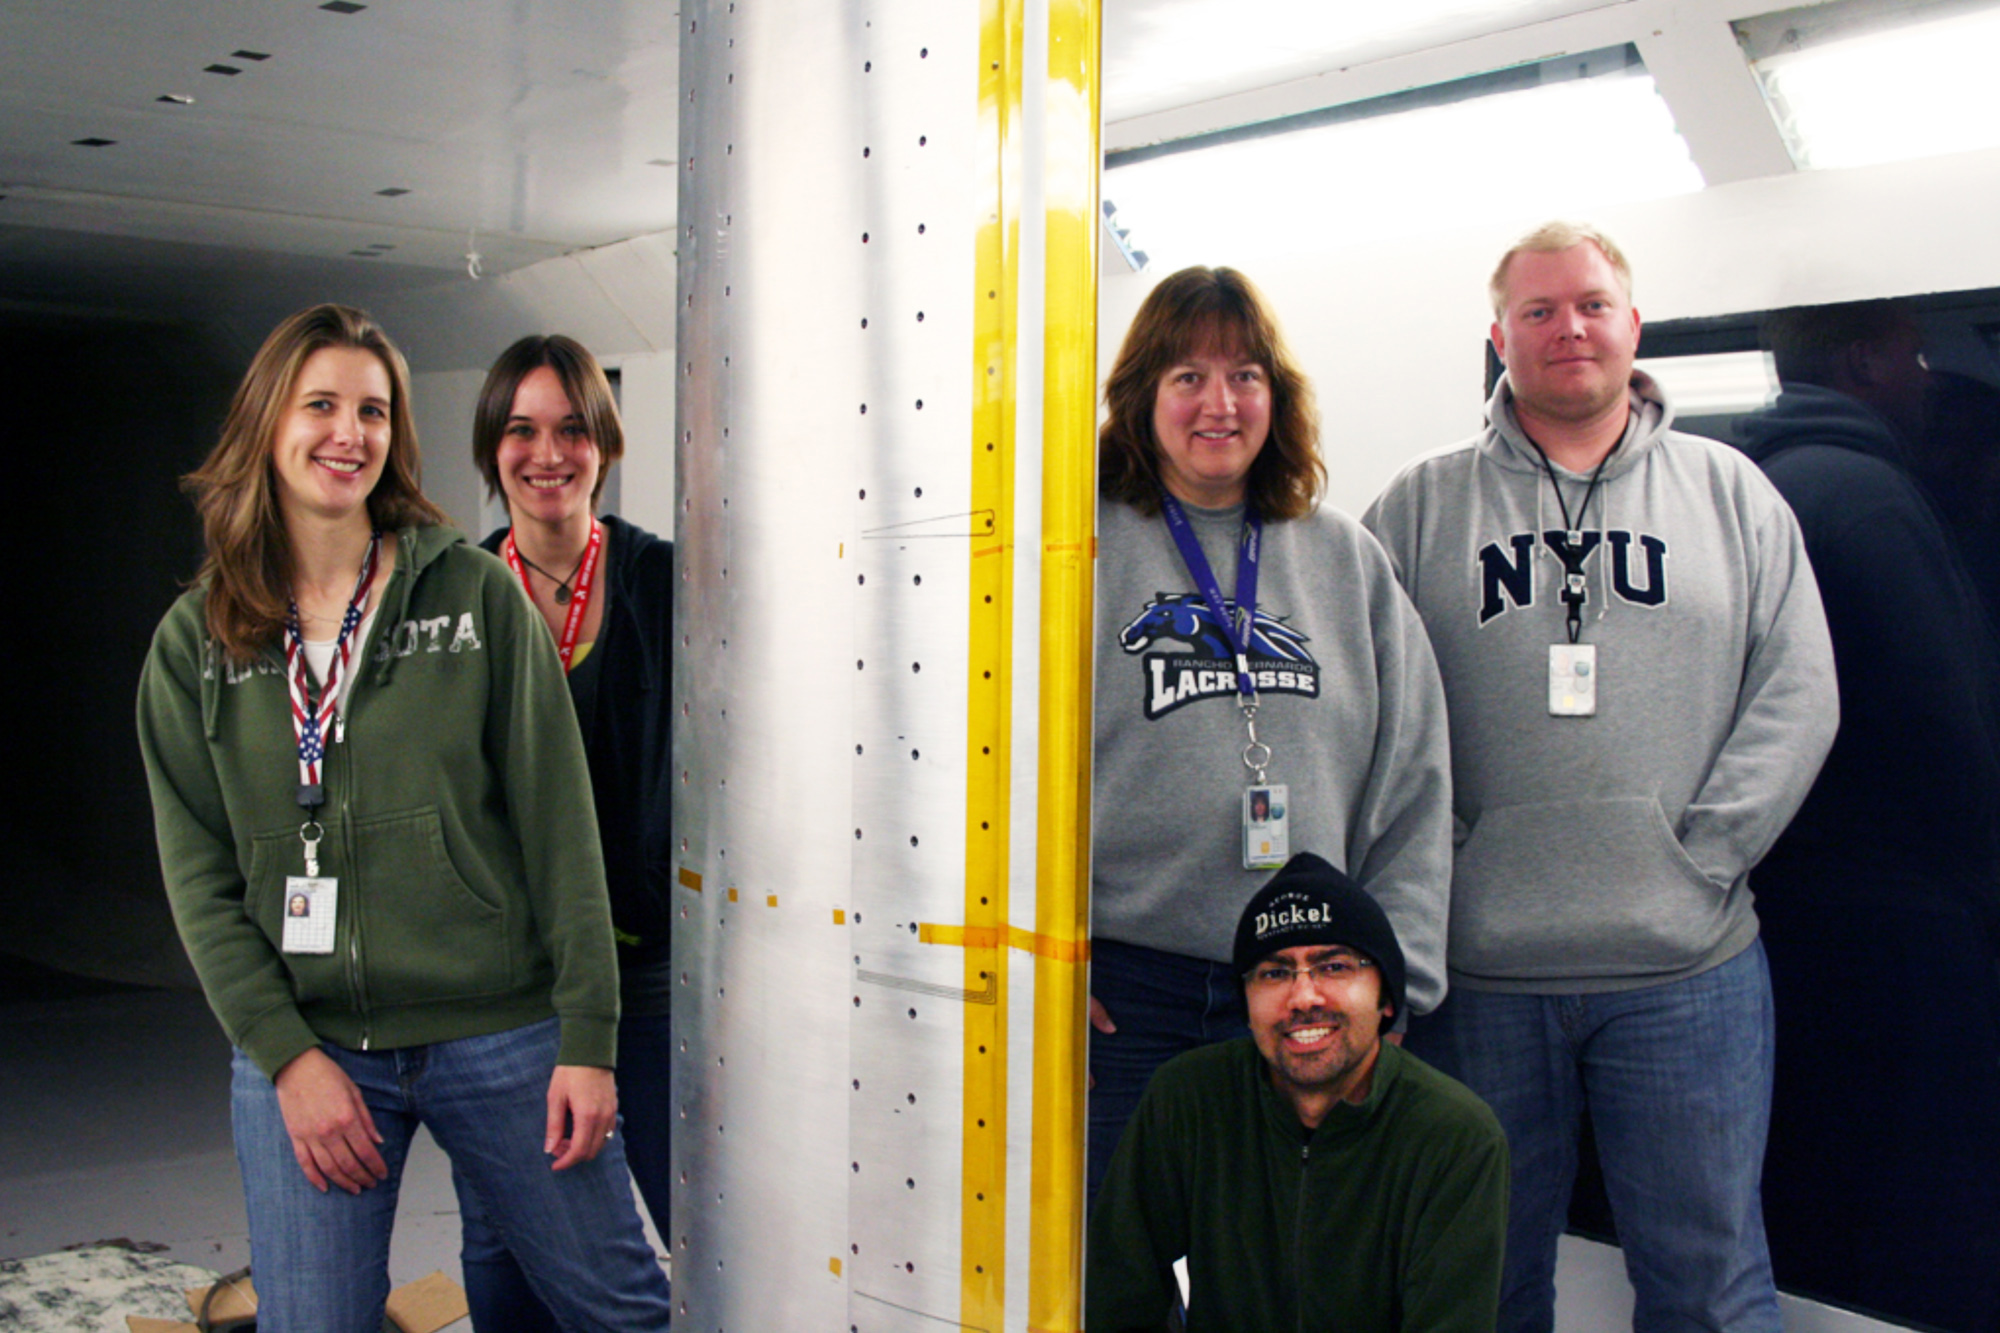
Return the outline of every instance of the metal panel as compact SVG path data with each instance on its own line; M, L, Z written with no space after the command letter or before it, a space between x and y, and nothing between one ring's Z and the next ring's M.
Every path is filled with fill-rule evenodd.
M702 0L681 12L677 699L675 826L680 843L675 942L676 1193L671 1224L677 1329L1027 1328L1031 1233L1075 1237L1075 1180L1049 1186L1029 1173L1036 1134L1062 1141L1052 1160L1074 1162L1084 943L1077 913L1048 932L1035 913L1043 864L1037 759L1048 698L1087 699L1087 657L1070 644L1043 681L1040 436L1013 437L1017 403L1043 413L1040 378L1018 375L1020 342L1040 347L1039 290L1021 302L1013 275L1039 272L1040 229L1018 226L1019 174L1042 169L1020 137L1023 80L1038 87L1046 56L1023 53L1019 7L895 0L840 4ZM1037 1327L1075 1327L1077 1279L1074 1239L1041 1287L1061 1313ZM1083 868L1070 857L1050 902L1079 902ZM1089 443L1089 368L1066 408ZM1073 1095L1038 1113L1052 1077ZM1088 826L1075 791L1066 827ZM1073 267L1088 289L1094 251Z

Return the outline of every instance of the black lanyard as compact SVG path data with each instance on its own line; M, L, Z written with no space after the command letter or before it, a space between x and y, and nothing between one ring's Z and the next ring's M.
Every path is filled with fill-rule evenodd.
M1587 598L1584 564L1602 540L1602 533L1583 533L1582 527L1606 466L1622 441L1616 442L1592 472L1576 516L1572 519L1558 479L1546 454L1538 443L1529 438L1556 497L1564 522L1564 530L1559 539L1551 544L1564 570L1560 598L1565 607L1568 638L1572 645L1580 639L1583 606Z

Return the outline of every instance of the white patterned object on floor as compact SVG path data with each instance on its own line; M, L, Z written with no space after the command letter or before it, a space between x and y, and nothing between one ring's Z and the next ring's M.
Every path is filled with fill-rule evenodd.
M218 1275L211 1270L114 1245L101 1245L24 1259L0 1261L0 1327L12 1333L126 1333L125 1315L134 1314L184 1320L189 1316L184 1291L213 1282Z

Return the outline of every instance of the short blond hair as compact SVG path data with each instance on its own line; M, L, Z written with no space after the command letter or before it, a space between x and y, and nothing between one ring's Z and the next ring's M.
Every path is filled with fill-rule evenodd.
M1557 253L1584 243L1594 244L1605 257L1618 277L1629 305L1632 297L1632 276L1630 264L1618 246L1602 231L1588 224L1557 220L1545 223L1523 236L1502 255L1489 280L1489 295L1496 319L1504 317L1507 296L1506 279L1512 261L1520 252Z

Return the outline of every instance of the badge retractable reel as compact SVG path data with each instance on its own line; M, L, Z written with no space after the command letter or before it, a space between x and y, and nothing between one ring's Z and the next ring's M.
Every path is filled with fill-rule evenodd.
M289 603L285 632L286 669L299 766L297 801L306 814L299 830L305 874L287 876L281 951L296 954L330 954L334 950L338 887L337 877L320 875L318 848L325 835L316 813L326 799L320 776L330 729L336 720L340 693L349 678L355 635L379 559L380 533L373 534L345 612L319 700L311 699L311 678L296 601Z
M1238 549L1235 615L1228 614L1216 578L1180 503L1170 494L1162 494L1162 507L1166 522L1188 570L1216 621L1224 628L1233 651L1238 700L1248 734L1241 761L1254 778L1242 791L1241 824L1243 866L1249 870L1281 868L1289 859L1288 786L1267 781L1273 748L1257 734L1258 697L1250 657L1256 602L1262 526L1261 516L1247 504Z

